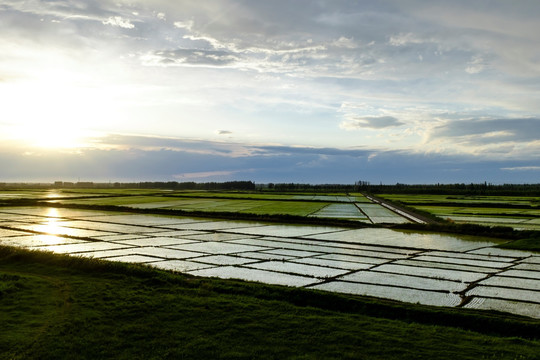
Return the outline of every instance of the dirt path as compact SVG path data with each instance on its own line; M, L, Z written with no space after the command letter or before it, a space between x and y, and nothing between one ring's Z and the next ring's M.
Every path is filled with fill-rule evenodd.
M413 222L417 223L428 224L432 224L437 223L436 221L427 217L418 214L412 211L399 206L387 200L372 195L362 194L371 201L380 205L408 219Z

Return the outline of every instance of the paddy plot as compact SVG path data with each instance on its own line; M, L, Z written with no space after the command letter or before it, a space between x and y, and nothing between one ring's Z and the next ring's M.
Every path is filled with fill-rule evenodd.
M395 300L413 303L418 303L426 305L441 306L458 306L462 299L456 294L444 292L418 290L414 289L402 288L369 284L352 283L341 281L335 281L318 285L312 286L312 288L322 290L351 294L361 295L385 298Z
M512 313L516 314L540 319L540 304L530 303L517 301L497 299L493 298L486 298L476 297L474 300L464 306L465 308L480 309L489 310L493 310Z
M305 236L330 232L337 232L342 231L345 229L336 227L316 226L285 225L264 225L266 226L254 227L246 227L237 229L235 232L244 234L255 235L280 237L294 237ZM228 230L226 231L232 232L232 230Z
M58 236L50 235L23 235L25 236L4 237L6 238L0 237L0 245L10 246L14 246L26 248L45 246L58 245L71 244L84 243L84 241L71 238L67 238Z
M379 229L366 228L352 230L336 231L329 233L312 235L311 238L321 240L347 242L370 245L388 246L389 247L414 249L433 250L464 251L472 250L493 245L493 242L482 241L481 239L434 234L435 233L424 233L404 232L387 229Z
M362 221L369 222L368 217L361 212L358 207L353 204L342 203L338 204L331 204L326 206L320 210L310 215L310 216L315 217L333 218L344 219L357 220Z
M370 296L438 306L460 306L497 309L537 317L540 294L540 257L524 251L516 252L493 248L497 244L484 239L427 233L406 232L380 228L349 229L335 226L275 225L245 221L219 220L128 214L111 215L100 212L77 210L77 217L72 217L68 210L64 215L45 209L17 208L14 213L9 209L3 213L14 215L3 220L0 230L0 244L108 260L147 264L162 269L185 272L194 275L248 280L280 285L310 287L315 289ZM32 219L21 223L19 218ZM35 214L50 214L50 217Z
M65 254L76 254L90 252L94 253L98 251L110 250L129 247L125 245L111 243L103 242L94 242L87 241L74 244L69 244L46 246L36 246L31 249L40 250L51 251L56 253Z
M151 263L151 266L161 269L165 270L169 270L179 272L187 272L189 271L215 267L212 265L182 260L168 260L166 261L158 261Z
M215 277L227 279L231 278L265 283L278 285L299 286L297 287L304 286L314 283L314 279L310 277L306 277L280 273L256 269L244 268L230 266L206 269L201 270L191 271L187 273L198 276L211 277Z

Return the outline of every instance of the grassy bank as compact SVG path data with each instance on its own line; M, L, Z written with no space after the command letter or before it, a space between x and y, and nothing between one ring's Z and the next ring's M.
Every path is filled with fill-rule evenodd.
M433 308L383 300L235 281L196 278L132 265L41 253L0 246L0 358L12 359L111 358L127 359L200 358L263 358L356 358L400 359L404 358L471 359L493 358L500 359L534 359L540 352L540 321L516 316L462 309Z

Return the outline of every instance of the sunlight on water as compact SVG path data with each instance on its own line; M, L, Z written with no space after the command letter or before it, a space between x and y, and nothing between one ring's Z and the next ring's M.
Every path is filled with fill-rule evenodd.
M53 235L39 235L34 238L42 244L45 245L55 245L63 242L61 237Z
M37 237L44 245L48 245L55 244L59 243L59 237L55 235L58 235L64 233L65 235L65 231L60 224L59 213L57 209L53 208L49 208L46 214L49 217L44 225L40 227L39 231L46 233ZM53 193L48 195L54 195Z

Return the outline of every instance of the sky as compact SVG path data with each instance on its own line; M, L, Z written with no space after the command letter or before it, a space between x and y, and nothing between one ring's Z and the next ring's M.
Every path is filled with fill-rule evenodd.
M73 181L216 181L249 180L259 183L353 183L360 180L375 183L540 183L540 3L536 0L375 1L305 0L240 1L90 0L0 0L0 182Z

